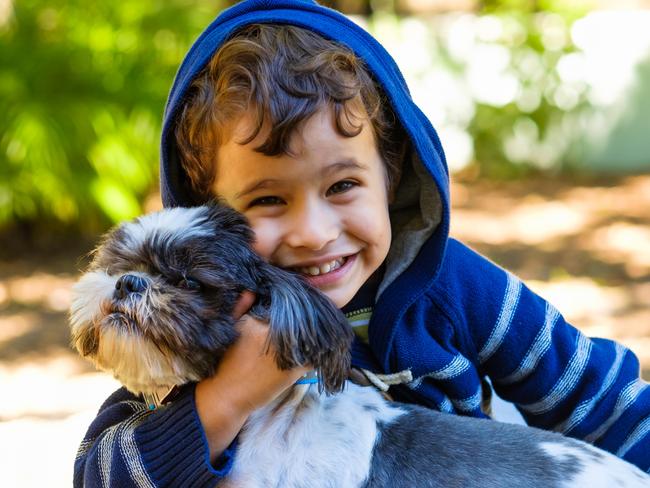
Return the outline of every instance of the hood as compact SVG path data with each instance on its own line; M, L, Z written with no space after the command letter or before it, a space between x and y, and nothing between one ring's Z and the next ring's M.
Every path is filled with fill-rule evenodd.
M378 291L378 296L387 291L401 303L409 304L430 285L437 273L445 250L449 226L449 200L448 173L443 151L436 132L429 121L413 101L403 77L395 62L377 40L340 13L307 0L252 0L242 2L224 11L208 26L191 47L177 72L165 109L162 134L160 171L162 200L165 207L178 206L190 206L194 203L184 186L185 175L180 165L174 134L176 116L192 80L208 62L220 45L237 29L250 23L277 23L290 24L312 30L325 37L346 45L364 60L392 104L395 112L412 141L413 153L404 163L400 182L390 209L393 238L382 283ZM390 306L383 313L393 315L403 313ZM381 299L374 312L381 313Z

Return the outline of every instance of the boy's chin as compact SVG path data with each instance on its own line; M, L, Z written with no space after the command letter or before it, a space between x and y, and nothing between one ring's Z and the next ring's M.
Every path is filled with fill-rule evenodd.
M328 290L320 289L320 291L330 299L334 304L337 308L341 309L350 302L356 293L357 290L335 289Z

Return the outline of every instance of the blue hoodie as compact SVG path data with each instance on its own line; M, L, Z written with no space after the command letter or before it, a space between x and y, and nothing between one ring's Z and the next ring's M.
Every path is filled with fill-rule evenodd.
M400 373L407 381L390 389L396 398L452 413L483 417L484 378L488 376L500 395L515 404L529 424L585 439L638 465L642 470L650 470L650 386L639 378L639 360L621 345L602 339L589 339L567 323L555 309L510 274L448 236L450 219L448 174L443 150L434 128L413 101L403 78L393 59L375 39L339 13L305 0L251 0L238 4L219 15L196 40L178 70L165 109L161 148L161 189L164 206L187 206L196 203L187 191L174 137L176 116L193 79L229 35L242 26L253 23L282 23L304 27L348 46L363 59L386 94L412 142L413 154L404 162L400 183L390 208L393 239L368 328L369 347L365 349L356 344L353 356L354 365L382 374ZM205 435L199 421L191 386L169 405L152 412L122 389L105 402L82 444L75 465L76 486L105 486L107 474L121 486L139 485L135 479L156 485L212 486L230 471L236 451L236 442L227 449L215 467L210 464Z

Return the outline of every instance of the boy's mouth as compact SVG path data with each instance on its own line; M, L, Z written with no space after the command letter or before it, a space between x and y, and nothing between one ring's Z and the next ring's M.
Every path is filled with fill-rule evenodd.
M345 264L348 258L349 257L342 257L333 260L329 262L321 264L317 266L316 265L301 267L296 267L293 269L303 275L312 276L318 276L322 275L327 274L339 268Z

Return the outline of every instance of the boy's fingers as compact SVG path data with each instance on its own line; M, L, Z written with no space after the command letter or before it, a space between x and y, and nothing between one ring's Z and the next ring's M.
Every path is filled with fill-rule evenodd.
M255 300L256 296L252 291L248 290L244 290L238 300L233 310L233 317L237 320L249 310L253 304Z

